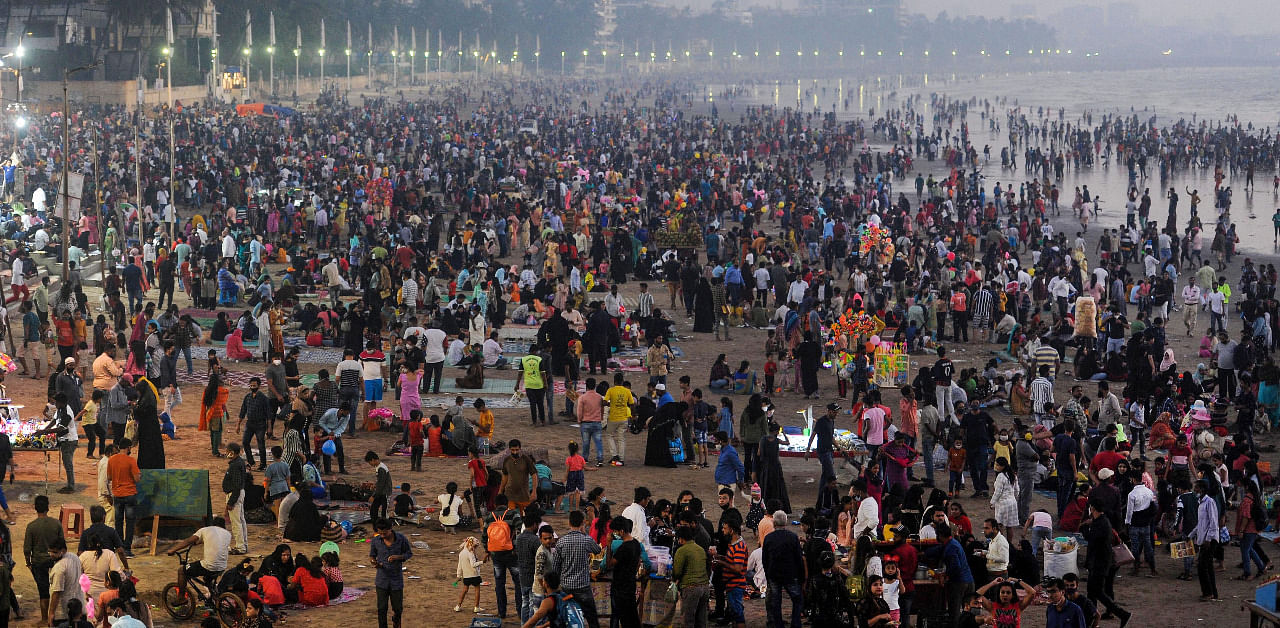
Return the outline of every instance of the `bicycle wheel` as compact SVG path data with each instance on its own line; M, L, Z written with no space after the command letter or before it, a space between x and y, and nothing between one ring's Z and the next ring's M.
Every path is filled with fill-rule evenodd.
M189 620L194 617L197 603L197 599L190 587L181 587L176 583L169 583L164 588L161 595L162 604L170 616L177 620Z
M227 592L220 595L216 598L216 613L221 625L225 628L235 628L239 626L243 623L245 616L245 609L242 600L234 593Z

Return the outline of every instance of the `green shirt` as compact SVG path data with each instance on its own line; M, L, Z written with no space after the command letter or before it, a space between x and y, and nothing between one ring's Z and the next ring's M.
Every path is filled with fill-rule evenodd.
M709 584L706 550L692 541L688 541L679 547L674 554L672 576L681 589L694 586L703 586Z
M54 564L54 560L49 554L49 546L54 540L63 538L63 531L59 521L48 516L38 517L29 523L26 529L23 553L29 563L33 565Z
M542 372L542 358L536 355L527 355L520 358L520 362L524 378L524 385L526 390L536 390L544 388Z

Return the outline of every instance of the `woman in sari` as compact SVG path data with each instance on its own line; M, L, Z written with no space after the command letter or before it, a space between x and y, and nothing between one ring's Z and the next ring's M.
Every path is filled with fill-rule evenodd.
M1029 393L1023 382L1023 376L1020 372L1013 375L1009 394L1010 410L1015 416L1025 416L1031 413Z
M210 379L203 394L199 418L198 431L209 431L211 450L214 457L221 457L221 437L229 393L229 389L223 385L220 374L216 371L210 375Z
M242 329L238 328L226 337L226 352L228 358L237 362L246 360L253 361L253 354L245 348Z

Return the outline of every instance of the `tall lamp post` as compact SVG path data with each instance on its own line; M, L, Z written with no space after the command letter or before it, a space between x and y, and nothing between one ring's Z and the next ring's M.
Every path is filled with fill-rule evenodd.
M16 76L17 82L17 100L20 104L23 99L23 89L22 68L23 58L25 54L25 48L20 42L13 51L18 60L17 63L17 72Z
M69 192L70 150L64 148L63 155L62 190L62 209L61 213L62 223L61 251L63 263L62 268L62 280L67 282L69 275L69 265L65 263L68 251L70 230L69 215ZM70 76L81 71L91 70L99 66L100 62L96 61L92 64L64 70L63 91L64 95L62 117L63 147L70 147L69 134L69 101L68 92Z

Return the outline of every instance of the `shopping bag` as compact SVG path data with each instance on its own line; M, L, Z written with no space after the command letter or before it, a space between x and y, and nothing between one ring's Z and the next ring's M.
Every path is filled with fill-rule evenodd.
M1196 556L1196 547L1191 541L1178 541L1169 544L1171 557L1175 559L1184 558L1188 558Z

